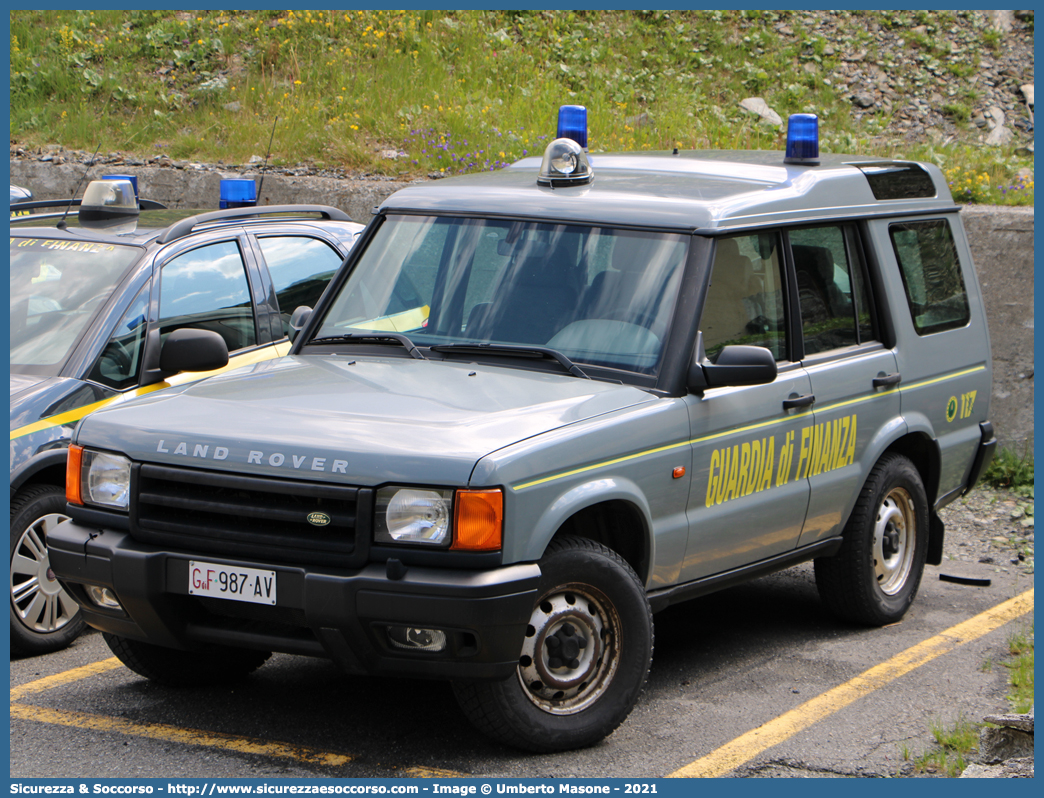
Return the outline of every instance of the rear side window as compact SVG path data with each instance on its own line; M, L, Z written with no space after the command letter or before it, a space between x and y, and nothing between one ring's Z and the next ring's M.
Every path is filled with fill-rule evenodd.
M900 269L915 330L920 336L965 326L970 318L966 289L952 233L946 219L895 224L888 228Z
M794 261L799 298L805 356L863 343L874 339L870 304L855 230L850 226L830 226L796 229L788 232Z

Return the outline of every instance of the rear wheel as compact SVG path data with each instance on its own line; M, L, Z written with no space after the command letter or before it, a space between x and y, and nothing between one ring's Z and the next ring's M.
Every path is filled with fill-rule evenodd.
M843 534L844 542L836 556L815 559L816 582L822 601L839 617L859 623L880 626L900 620L914 600L919 586L927 553L928 535L928 502L919 472L909 459L899 454L888 453L877 462L868 477Z
M552 542L540 564L542 573L539 593L522 646L516 674L502 682L455 682L454 689L459 703L476 728L508 745L539 752L567 750L592 745L607 736L622 723L636 703L650 667L653 644L652 616L644 588L636 574L618 554L594 541L578 538L563 538Z
M239 680L256 670L271 656L271 652L212 645L200 650L186 651L168 648L107 633L102 633L107 645L126 667L151 681L171 687L199 687L223 684Z
M65 648L82 632L85 626L77 605L55 578L51 570L46 545L47 534L59 523L69 519L65 512L65 494L63 489L52 485L35 485L20 492L11 503L9 588L11 623L11 651L21 654L42 654Z

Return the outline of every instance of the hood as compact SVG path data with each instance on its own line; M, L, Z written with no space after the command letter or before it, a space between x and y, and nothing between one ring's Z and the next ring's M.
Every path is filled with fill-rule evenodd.
M558 428L654 399L638 388L556 374L449 361L309 355L277 359L139 399L89 416L81 425L77 442L123 452L135 460L298 479L332 480L348 484L373 485L389 482L466 485L476 461L503 447Z

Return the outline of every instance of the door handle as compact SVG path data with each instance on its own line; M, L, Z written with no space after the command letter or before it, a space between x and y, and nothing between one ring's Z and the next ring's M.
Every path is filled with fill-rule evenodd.
M788 410L796 408L811 406L815 400L814 394L810 394L790 399L785 399L783 402L783 409Z
M875 377L872 382L874 388L886 387L899 384L901 381L901 374L898 372L881 377Z

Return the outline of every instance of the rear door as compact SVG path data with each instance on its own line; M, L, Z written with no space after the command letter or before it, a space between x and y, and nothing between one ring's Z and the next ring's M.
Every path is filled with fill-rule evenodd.
M895 352L883 343L869 280L861 237L857 225L849 223L790 229L787 235L800 308L802 364L809 375L814 402L813 422L801 428L797 442L795 477L807 478L811 491L808 515L799 541L802 546L838 535L881 448L881 442L900 437L906 430L901 416L899 387L902 377L897 368Z
M931 217L922 216L876 222L870 228L882 261L882 271L893 296L897 364L901 375L902 411L911 432L920 432L936 440L941 456L937 491L927 486L938 501L963 489L981 435L979 424L988 418L992 373L989 336L977 280L957 213Z

